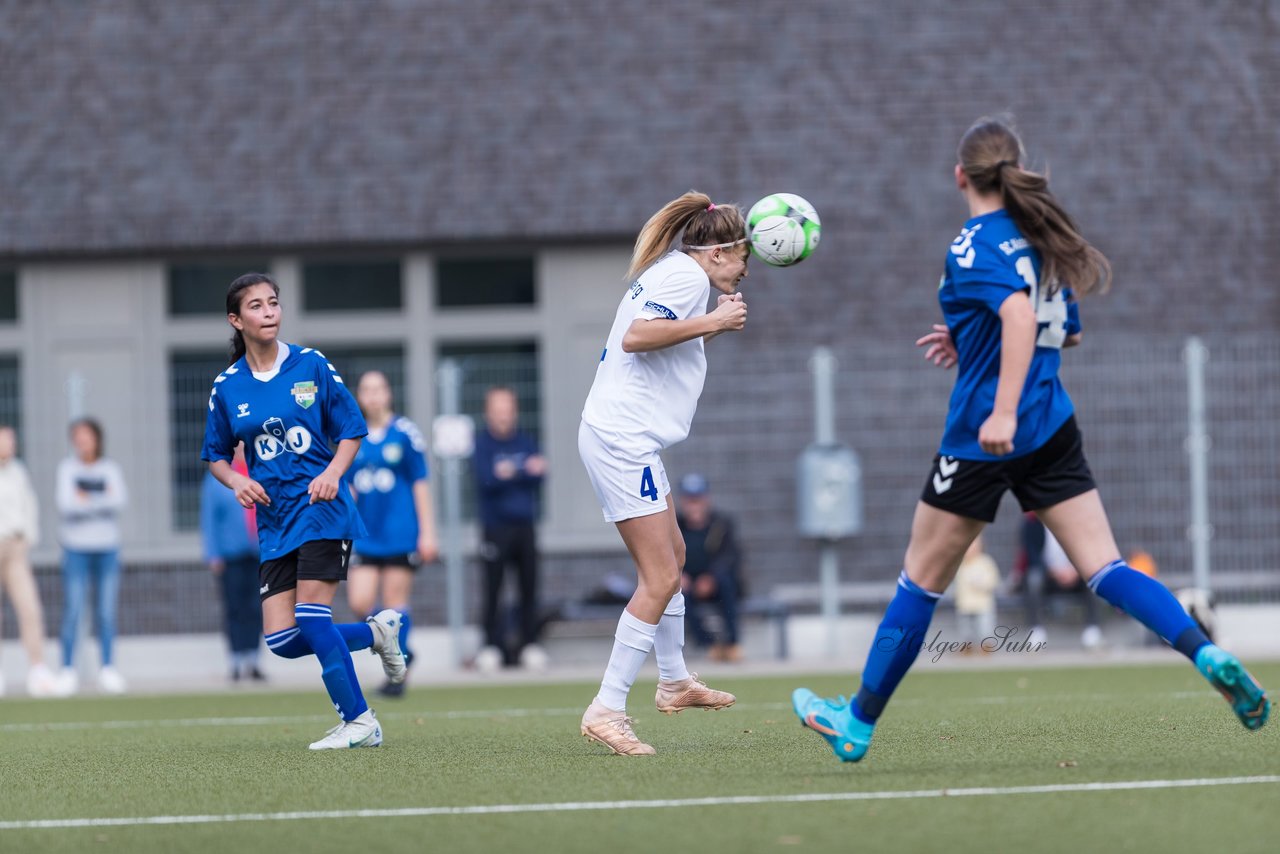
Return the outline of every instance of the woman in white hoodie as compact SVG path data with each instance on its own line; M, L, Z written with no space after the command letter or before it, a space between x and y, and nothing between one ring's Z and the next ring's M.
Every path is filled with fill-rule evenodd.
M79 688L74 662L80 620L91 578L95 589L94 610L101 648L102 664L98 687L105 693L120 694L126 690L125 680L113 665L113 647L120 576L119 550L121 542L119 516L127 503L127 493L120 467L113 461L103 457L102 427L93 418L81 418L72 423L69 433L74 453L60 462L57 472L56 502L60 517L59 538L64 551L63 574L65 604L62 623L63 671L59 678L59 693L72 694Z
M28 558L29 550L36 544L38 537L38 503L27 470L21 461L16 458L17 443L14 428L0 424L0 583L9 596L18 620L21 642L27 654L29 667L27 682L28 693L34 696L50 696L54 691L54 680L44 661L44 624L40 598ZM0 695L4 694L4 681L0 674Z

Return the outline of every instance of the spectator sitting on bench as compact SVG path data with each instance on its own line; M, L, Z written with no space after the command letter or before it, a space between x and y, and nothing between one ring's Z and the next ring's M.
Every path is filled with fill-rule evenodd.
M712 507L707 479L699 473L689 473L680 482L677 521L686 546L686 558L682 579L682 589L686 597L686 624L692 632L694 643L703 648L709 647L709 657L714 660L736 662L743 658L739 638L739 605L741 593L740 554L732 520ZM714 638L706 626L705 619L710 602L719 605L724 628L722 638Z

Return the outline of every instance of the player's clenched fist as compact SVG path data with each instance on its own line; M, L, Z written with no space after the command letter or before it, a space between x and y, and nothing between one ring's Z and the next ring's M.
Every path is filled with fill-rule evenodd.
M716 325L716 331L738 331L744 329L747 313L747 306L740 293L736 293L732 295L723 295L719 298L717 308L712 312L711 316Z

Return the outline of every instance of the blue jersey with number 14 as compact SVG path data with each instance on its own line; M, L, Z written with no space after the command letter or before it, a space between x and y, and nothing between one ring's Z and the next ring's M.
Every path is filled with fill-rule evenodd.
M1062 347L1066 337L1080 331L1078 308L1067 289L1049 296L1039 285L1041 262L1037 252L1020 233L1009 214L1002 209L970 219L951 246L939 292L942 313L958 352L958 373L951 397L940 454L961 459L991 461L1026 455L1042 446L1073 414L1073 405L1058 376ZM1038 319L1037 343L1018 407L1013 453L999 458L983 451L978 442L978 431L993 410L1000 369L1002 324L998 312L1004 301L1016 292L1027 292Z
M363 437L368 432L362 414L337 372L319 350L292 347L277 369L256 377L243 357L216 377L209 401L202 460L231 460L237 442L244 441L249 475L262 486L272 503L256 507L261 561L284 556L310 540L354 540L366 535L349 490L342 484L334 500L311 503L307 490L312 480L323 472L334 458L329 444Z

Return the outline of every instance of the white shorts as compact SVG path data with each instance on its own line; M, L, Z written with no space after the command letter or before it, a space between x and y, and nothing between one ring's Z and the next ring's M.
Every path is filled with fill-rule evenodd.
M632 452L626 452L609 445L585 422L581 422L578 439L579 451L606 521L615 522L665 512L670 488L663 463L656 452L638 457Z

